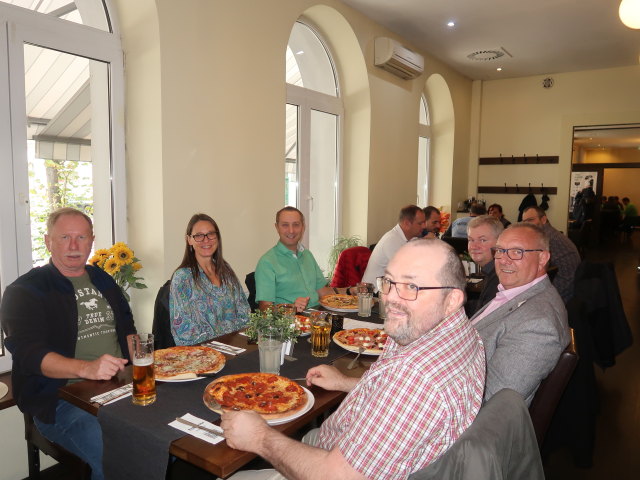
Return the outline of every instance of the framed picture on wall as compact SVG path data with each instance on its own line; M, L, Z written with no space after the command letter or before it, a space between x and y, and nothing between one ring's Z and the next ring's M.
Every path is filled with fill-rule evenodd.
M569 211L573 212L575 198L578 193L585 188L589 187L589 186L595 190L597 184L597 180L598 172L596 171L590 172L576 171L571 172L570 201Z

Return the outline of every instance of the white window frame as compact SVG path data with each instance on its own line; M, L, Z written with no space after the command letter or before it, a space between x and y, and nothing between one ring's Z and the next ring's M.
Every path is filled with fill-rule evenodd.
M0 221L2 221L0 259L0 277L2 291L19 276L31 268L31 256L30 245L26 246L19 239L30 238L28 179L26 141L27 124L24 83L24 44L28 43L108 63L109 113L109 139L111 158L111 173L112 235L126 242L126 189L124 131L124 78L122 49L114 18L110 18L114 33L79 24L0 2L0 126L0 167L4 173L0 181ZM7 351L5 356L0 356L0 372L10 370L11 358ZM107 12L113 11L107 1L105 5Z
M286 86L287 104L298 106L298 198L298 204L305 217L309 218L309 214L313 207L313 200L310 195L310 184L311 180L309 175L310 161L310 147L311 111L314 110L334 115L338 118L337 151L336 206L341 205L342 147L342 124L343 106L340 98L332 96L287 83ZM341 210L336 208L335 229L339 235L341 222ZM302 242L308 245L308 228Z
M419 122L418 129L418 133L419 139L422 138L426 139L428 149L426 153L426 158L421 157L419 150L418 166L417 205L425 207L431 204L429 196L430 192L431 167L432 131L430 124L424 124L420 122L420 118L418 118ZM428 122L430 123L430 114L426 97L422 95L419 102L424 102Z

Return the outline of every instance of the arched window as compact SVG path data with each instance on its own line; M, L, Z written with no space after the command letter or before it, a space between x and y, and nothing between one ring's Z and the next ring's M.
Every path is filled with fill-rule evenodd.
M93 217L97 248L110 246L114 239L125 240L124 132L122 119L114 120L114 111L121 115L124 110L122 52L118 33L108 13L109 0L50 1L0 0L0 172L0 282L2 289L33 266L47 262L48 255L43 240L48 212L61 206L70 206L85 210ZM0 351L0 371L10 368L4 351Z
M424 207L429 205L429 195L430 147L431 133L429 113L425 97L422 95L420 100L419 123L418 165L417 184L417 204Z
M330 53L316 31L304 23L297 22L292 29L286 52L286 71L287 93L285 153L285 204L295 206L305 214L307 225L304 242L313 253L322 268L326 266L330 249L337 234L339 195L340 138L342 108L336 71Z

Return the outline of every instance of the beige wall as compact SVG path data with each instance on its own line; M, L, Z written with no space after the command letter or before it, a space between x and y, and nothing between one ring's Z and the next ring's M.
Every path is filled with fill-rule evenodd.
M623 197L628 197L635 206L640 206L640 168L620 168L616 169L610 168L604 169L603 192L603 196L618 196L621 202Z
M591 125L631 123L640 121L640 96L637 89L640 84L640 66L549 75L556 81L551 89L542 88L542 81L547 75L484 82L481 89L481 105L478 157L537 155L559 155L560 165L528 166L482 166L478 168L478 185L500 185L506 184L558 186L558 196L551 196L549 215L551 222L561 230L566 228L567 211L571 161L573 127L577 125ZM503 205L507 217L512 221L517 218L517 209L524 195L483 195L489 203L497 202Z
M151 289L133 293L137 327L149 330L152 318L152 303L159 286L169 277L182 256L184 227L191 214L202 210L217 219L222 233L225 256L241 279L254 268L259 256L276 242L272 216L283 203L284 86L285 50L292 24L303 14L315 22L336 55L345 95L345 112L343 234L358 234L373 243L394 224L400 207L416 200L418 102L428 76L437 72L446 81L455 113L453 147L449 158L437 159L466 190L471 82L427 55L425 74L413 81L404 81L373 66L373 41L379 35L398 37L337 1L285 0L274 2L247 0L242 2L147 0L132 2L117 0L126 59L127 113L127 159L129 203L129 240L146 267L142 271ZM448 204L455 187L448 186L444 195Z
M605 148L603 149L587 149L583 150L581 155L579 155L580 161L575 163L640 163L640 150L637 148Z

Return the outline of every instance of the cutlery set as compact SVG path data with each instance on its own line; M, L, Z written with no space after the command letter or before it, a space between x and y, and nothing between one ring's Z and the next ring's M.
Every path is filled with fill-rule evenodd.
M215 341L211 341L203 344L203 345L214 349L226 354L233 355L237 355L246 351L246 349L239 347L237 347L219 342Z

